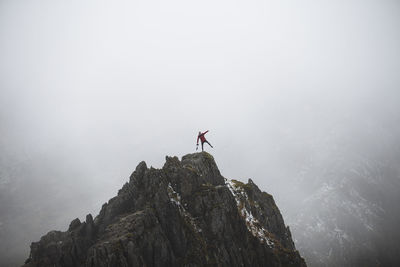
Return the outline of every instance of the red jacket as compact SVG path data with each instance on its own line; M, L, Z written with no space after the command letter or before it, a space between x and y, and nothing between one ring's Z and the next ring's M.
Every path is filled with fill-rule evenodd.
M198 135L197 140L197 145L199 143L199 139L200 139L202 143L206 141L206 139L204 135L209 131L207 129L207 131Z

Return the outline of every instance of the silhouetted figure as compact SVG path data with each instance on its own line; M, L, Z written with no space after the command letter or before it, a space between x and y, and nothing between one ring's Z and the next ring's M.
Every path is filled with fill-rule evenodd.
M200 138L201 142L202 151L204 151L203 147L204 143L205 143L209 144L213 149L213 146L206 140L205 135L208 131L207 129L207 131L203 133L199 132L197 139L197 143L196 150L198 149L199 141Z

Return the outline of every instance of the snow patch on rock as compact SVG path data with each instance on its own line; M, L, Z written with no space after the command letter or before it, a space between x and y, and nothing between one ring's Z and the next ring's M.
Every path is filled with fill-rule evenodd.
M252 214L250 210L247 209L244 202L248 202L248 196L244 189L240 187L235 185L235 183L230 180L226 180L226 185L236 200L236 204L240 214L245 220L246 225L248 230L263 243L266 243L271 249L274 245L274 242L269 238L270 234Z
M170 199L170 201L176 205L178 207L179 211L186 221L190 223L197 232L201 233L202 231L202 229L196 224L194 219L191 215L184 207L181 202L181 198L180 194L175 191L172 186L171 183L169 183L167 189L168 195Z

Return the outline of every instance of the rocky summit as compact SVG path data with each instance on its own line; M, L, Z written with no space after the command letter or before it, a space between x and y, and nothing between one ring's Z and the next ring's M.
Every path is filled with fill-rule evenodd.
M130 177L129 181L119 190L118 195L103 205L99 214L94 220L89 213L84 222L74 218L66 232L52 231L41 238L39 242L32 242L30 255L23 266L27 267L66 266L107 267L148 266L307 266L294 246L289 228L285 226L282 216L271 195L261 191L250 179L247 184L238 181L225 179L220 173L212 156L205 152L186 155L180 160L176 157L166 157L166 161L162 169L148 168L145 162L141 162Z

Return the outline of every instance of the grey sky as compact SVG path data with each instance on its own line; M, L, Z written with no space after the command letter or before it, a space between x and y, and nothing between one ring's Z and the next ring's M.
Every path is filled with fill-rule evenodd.
M180 156L194 151L196 134L200 130L210 130L206 137L216 148L211 151L225 177L243 179L252 178L256 183L279 199L279 189L287 182L281 178L293 174L309 154L324 149L323 144L335 142L351 133L379 144L382 131L394 140L399 137L400 41L400 5L398 1L52 1L1 1L0 6L0 132L4 149L41 172L23 179L39 179L42 191L49 184L57 185L65 199L72 193L68 210L73 210L77 195L87 197L80 210L66 214L66 218L83 217L84 212L97 212L103 202L115 194L139 161L144 160L150 165L161 168L166 154Z

